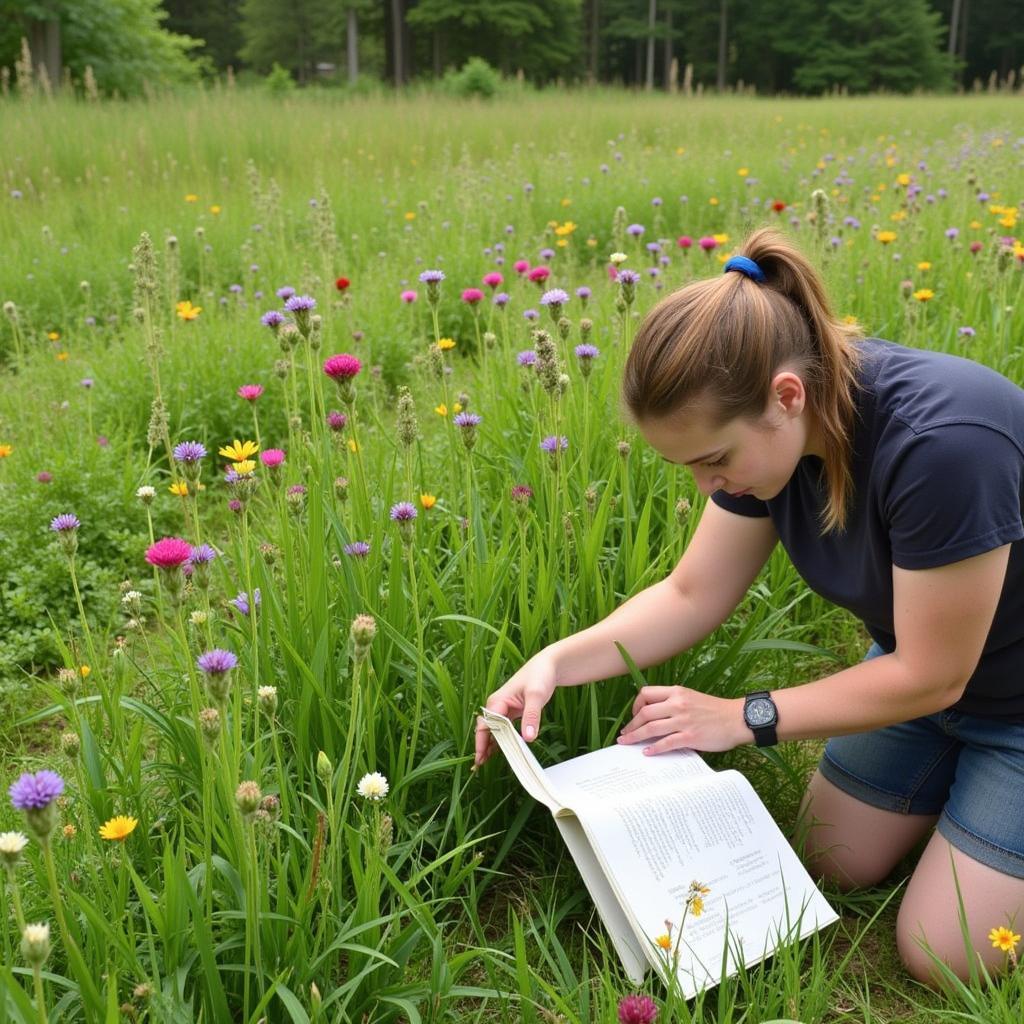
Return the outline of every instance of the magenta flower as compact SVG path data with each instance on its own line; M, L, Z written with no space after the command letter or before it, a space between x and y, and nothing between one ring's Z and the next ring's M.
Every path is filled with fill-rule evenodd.
M622 1024L651 1024L657 1016L658 1010L656 1005L650 997L638 995L629 995L620 1000L618 1007L618 1021Z
M326 375L336 381L340 379L350 380L362 370L362 364L358 358L349 354L338 354L327 359L323 365L323 370Z
M480 289L474 288L468 288L463 290L461 295L462 301L472 306L474 306L484 299L484 294Z
M533 496L533 490L528 485L522 484L512 486L510 493L511 499L516 502L522 504L527 503Z
M186 541L176 537L166 537L154 543L147 549L145 557L148 563L162 569L173 569L188 561L191 555L191 547Z
M415 290L408 289L402 291L400 297L402 302L406 304L410 304L417 301L418 295Z
M699 241L699 245L701 249L708 253L716 248L718 244L714 238L710 236L704 236Z
M243 399L252 402L262 396L264 392L263 386L258 384L247 384L240 386L237 390L237 395Z
M529 263L527 260L522 259L515 261L513 266L517 274L522 275L527 273L530 269Z
M279 467L285 461L286 455L284 451L280 449L268 449L260 453L260 459L264 466L271 468Z
M418 513L414 505L409 502L399 502L392 506L390 510L390 518L397 522L407 522L415 519Z
M489 272L482 277L482 282L493 290L498 286L503 283L503 275L497 272Z
M528 279L532 282L542 285L550 275L551 271L549 267L543 265L535 267L527 273Z
M42 770L35 774L24 773L9 788L9 795L13 806L18 810L26 811L46 808L63 793L65 785L64 780L55 772L48 770Z
M689 236L685 235L679 237L677 240L677 244L679 248L686 250L691 248L693 244L693 239Z
M326 423L332 431L339 432L344 429L347 423L347 416L342 412L336 410L332 410L326 414Z

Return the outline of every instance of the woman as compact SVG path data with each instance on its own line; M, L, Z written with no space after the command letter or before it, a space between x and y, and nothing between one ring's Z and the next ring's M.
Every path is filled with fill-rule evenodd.
M933 964L919 937L963 979L971 971L958 920L954 865L975 953L993 970L1007 958L986 939L991 927L1024 923L1024 393L995 371L967 360L862 337L834 317L817 271L779 232L765 228L754 233L718 278L694 282L663 299L647 316L626 359L623 402L641 434L668 462L690 466L699 490L711 497L684 555L668 578L635 595L606 619L539 652L488 700L487 707L522 721L522 735L532 741L553 689L620 675L627 670L613 642L622 642L641 667L657 664L703 640L734 611L779 540L809 587L860 617L874 641L864 662L821 679L770 693L727 700L680 686L645 686L618 742L641 743L650 755L677 748L724 752L742 743L829 738L800 810L808 828L804 854L810 872L844 889L879 884L937 823L903 896L896 929L899 952L913 977L934 985ZM481 721L476 735L476 764L487 759L495 745Z

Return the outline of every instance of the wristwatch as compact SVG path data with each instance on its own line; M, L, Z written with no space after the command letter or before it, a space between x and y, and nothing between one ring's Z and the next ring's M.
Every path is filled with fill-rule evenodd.
M746 695L743 713L745 724L753 731L756 746L761 747L777 745L778 739L776 729L779 719L777 706L768 691L756 691Z

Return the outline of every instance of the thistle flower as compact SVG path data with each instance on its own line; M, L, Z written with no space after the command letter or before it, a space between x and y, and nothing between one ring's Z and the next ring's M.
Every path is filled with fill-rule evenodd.
M592 361L600 355L599 349L595 346L588 343L576 345L574 352L579 362L580 370L584 377L588 377L592 367Z
M276 479L280 476L281 468L284 463L286 458L286 454L282 449L267 449L260 454L260 460Z
M11 832L0 833L0 862L8 871L13 871L21 861L23 852L29 841L28 837L22 832Z
M539 300L540 305L547 307L552 320L557 323L563 306L569 302L569 295L562 289L556 288L545 292Z
M364 774L357 785L357 791L358 795L370 801L379 802L386 796L389 790L389 784L387 779L380 771Z
M635 298L635 288L640 279L640 275L634 271L625 269L619 271L617 279L619 283L621 296L627 307L632 304Z
M496 288L503 283L503 274L493 271L485 274L482 279L482 283L491 288L492 292Z
M445 278L444 272L438 270L427 270L420 273L419 277L419 281L427 286L427 299L432 308L436 308L440 300L440 284Z
M176 445L173 450L173 458L180 463L194 463L199 461L207 455L207 450L200 442L194 441L185 441Z
M501 292L494 295L493 300L493 304L501 310L504 311L505 308L511 300L511 296L505 292Z
M658 1011L656 1004L650 997L641 995L629 995L620 1000L618 1007L618 1021L622 1024L651 1024L656 1019Z
M411 304L416 302L418 298L418 293L414 290L408 289L402 291L400 294L400 299L405 304Z
M523 350L517 354L517 362L520 367L533 367L537 361L537 353L533 350Z
M339 501L343 502L347 501L348 495L348 490L349 482L347 477L340 476L334 479L334 489L335 495Z
M64 552L69 558L73 557L77 549L78 541L77 532L81 525L77 516L71 513L64 513L53 518L50 523L50 530L56 534Z
M125 841L138 825L138 819L130 816L119 815L110 819L99 828L99 834L102 839L110 841Z
M269 717L273 717L277 710L278 702L277 689L273 686L266 685L258 687L257 696L257 700L261 708Z
M200 727L203 737L211 746L215 744L219 737L221 726L220 711L214 707L208 707L201 710L198 715Z
M227 701L230 689L229 673L237 666L238 660L234 653L223 649L215 648L200 655L197 659L196 665L205 675L207 688L211 696L218 705L222 705Z
M356 541L346 544L343 548L343 552L347 555L352 557L361 558L368 556L370 549L370 543L363 541Z
M461 296L462 301L474 308L484 299L484 294L480 289L474 288L467 288L462 291Z
M233 605L241 614L248 616L251 611L249 597L246 592L239 592L229 603ZM260 588L254 588L252 605L259 609L261 599Z
M339 432L343 430L347 423L347 417L343 412L332 410L326 414L326 422L331 431L335 432Z
M285 301L285 309L293 314L297 328L304 338L309 338L312 311L316 308L316 301L312 297L304 295L292 295Z
M414 505L410 502L398 502L390 508L390 518L398 524L400 534L403 541L407 545L412 542L414 534L414 522L418 514Z
M58 823L57 798L64 792L65 784L61 776L52 771L44 769L35 774L24 773L9 788L9 795L14 808L25 812L28 829L43 843L48 841Z
M287 320L279 310L271 310L264 313L260 319L261 324L270 328L276 335L281 327Z
M191 546L185 541L176 537L166 537L149 546L145 555L146 561L160 569L172 571L190 559L192 551Z
M284 301L290 298L296 294L295 288L288 286L283 286L278 288L275 293L278 298Z
M240 386L237 390L237 395L246 401L253 402L263 395L264 389L262 385L258 384L247 384Z
M549 277L551 273L550 268L544 265L534 266L528 273L527 276L530 281L537 284L542 287L544 283Z
M568 448L568 437L551 435L544 438L540 443L540 448L544 451L548 453L551 466L552 469L557 469L559 460L560 452Z
M482 416L469 412L461 412L454 417L453 422L456 426L460 428L463 441L467 451L471 451L475 444L476 440L476 429L482 420Z
M351 406L356 398L352 379L362 370L362 364L358 358L349 354L337 354L327 359L323 365L323 372L338 385L341 399L347 405Z

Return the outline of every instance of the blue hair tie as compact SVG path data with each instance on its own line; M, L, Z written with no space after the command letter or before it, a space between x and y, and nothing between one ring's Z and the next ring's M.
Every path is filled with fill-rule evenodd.
M766 279L766 275L753 259L740 255L731 257L724 265L723 272L734 271L738 271L754 281L758 283L763 283Z

